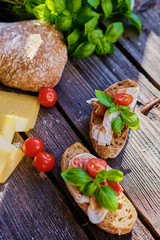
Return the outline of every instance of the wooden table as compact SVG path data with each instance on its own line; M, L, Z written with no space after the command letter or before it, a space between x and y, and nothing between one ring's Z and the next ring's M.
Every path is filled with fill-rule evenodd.
M56 89L58 96L58 101L54 107L50 108L41 107L39 115L35 127L32 131L15 136L14 142L21 143L29 136L39 137L45 142L45 151L53 154L56 160L55 168L47 174L38 172L34 167L32 159L25 157L5 184L0 185L0 240L12 240L20 239L39 240L62 239L66 240L70 239L74 240L97 239L127 240L131 239L140 240L157 239L160 235L160 184L159 180L160 166L160 118L159 103L155 104L147 111L141 114L141 111L147 103L156 98L160 97L160 93L158 89L160 85L160 1L158 0L156 5L153 1L144 0L146 1L136 2L136 7L134 11L142 21L144 26L140 38L132 27L127 30L124 35L115 46L115 53L110 56L94 56L80 61L71 59L67 63L61 80ZM90 116L92 109L90 105L86 104L86 100L94 96L94 90L97 89L103 90L112 84L128 78L136 79L140 86L140 92L135 110L140 119L141 127L139 131L130 131L129 136L124 148L118 156L114 159L109 159L108 164L113 168L121 169L125 175L122 185L128 198L131 200L138 212L138 218L131 233L123 236L115 236L104 232L90 222L87 217L76 204L67 190L63 181L60 175L60 165L61 157L65 149L76 141L80 141L94 154L92 146L89 140L88 132ZM17 92L16 90L0 85L1 89ZM148 10L148 6L147 3L151 3Z

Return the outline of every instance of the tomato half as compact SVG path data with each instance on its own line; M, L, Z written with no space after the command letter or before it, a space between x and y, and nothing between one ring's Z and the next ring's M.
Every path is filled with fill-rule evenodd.
M118 183L120 182L114 182L116 183L112 182L111 182L107 180L108 185L113 188L116 192L118 196L119 196L122 191L123 193L123 189L122 186Z
M38 152L40 152L44 151L44 145L42 141L40 140L42 139L31 137L24 141L22 148L23 151L25 155L29 156L30 157L35 157Z
M87 164L87 170L92 177L95 177L99 171L104 170L106 170L107 166L107 164L105 160L100 159L96 158L93 158L89 160Z
M34 161L34 166L40 171L47 172L51 170L55 165L55 161L54 157L50 154L45 152L40 152L35 156Z
M130 104L133 100L133 99L132 95L125 93L119 93L115 95L114 98L115 103L119 105L126 106L130 105Z
M49 107L53 106L55 104L57 100L57 95L56 91L53 88L47 87L43 88L42 88L39 93L39 101L42 106Z

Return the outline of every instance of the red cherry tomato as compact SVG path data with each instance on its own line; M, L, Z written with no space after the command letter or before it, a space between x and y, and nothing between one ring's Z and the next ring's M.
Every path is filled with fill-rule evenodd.
M49 107L53 106L55 104L57 100L57 95L56 91L53 88L47 87L43 88L42 88L39 93L39 101L42 106Z
M106 170L107 166L107 164L105 160L100 159L96 158L93 158L89 160L87 164L87 170L92 177L95 177L99 171L104 170Z
M40 152L44 151L44 145L42 141L38 138L31 137L24 141L22 148L23 151L25 155L29 156L30 157L35 157L38 152Z
M125 93L119 93L115 95L114 98L115 103L119 105L126 106L130 105L130 104L133 100L133 99L132 95Z
M116 192L118 196L119 196L122 191L123 193L123 189L121 185L117 182L113 183L115 182L111 182L107 180L108 185L113 188Z
M47 172L51 170L55 165L55 161L54 157L50 154L45 152L40 152L35 156L34 161L34 166L40 171Z

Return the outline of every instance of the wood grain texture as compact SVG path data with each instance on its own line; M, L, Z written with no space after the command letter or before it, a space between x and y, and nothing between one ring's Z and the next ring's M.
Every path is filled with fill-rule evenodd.
M160 78L159 80L160 70L159 66L160 58L160 54L159 56L160 48L160 1L156 1L157 5L156 3L153 8L147 9L146 11L140 12L138 11L138 7L134 9L134 13L139 17L142 22L143 26L143 28L142 32L140 36L138 36L137 31L132 27L125 27L125 32L119 41L123 47L119 46L124 53L123 48L128 51L125 54L129 53L129 58L135 60L147 73L150 77L150 80L155 82L160 88ZM150 1L148 0L144 0L140 1L136 0L137 5L145 3ZM102 23L106 26L105 22Z
M56 159L56 163L55 167L50 175L50 177L55 185L55 182L61 192L61 196L66 204L67 203L75 217L79 222L82 228L87 232L90 239L103 239L114 240L119 239L124 240L135 239L154 239L149 232L144 226L138 218L132 232L132 233L119 237L118 236L106 233L90 222L87 217L78 206L68 191L60 175L60 165L61 157L66 148L73 144L75 142L81 140L77 136L72 129L62 117L55 107L48 109L41 107L41 109L36 125L34 129L27 134L27 135L41 138L45 143L45 151L49 152L54 155ZM56 182L57 179L57 184Z
M137 79L140 86L140 93L138 99L138 103L136 110L139 116L141 124L141 131L131 131L127 142L124 149L116 159L110 160L111 166L123 170L126 175L127 175L125 189L138 209L145 218L147 223L149 224L156 235L160 234L159 224L160 226L159 203L158 197L159 191L158 187L159 181L159 177L158 173L159 165L158 159L160 154L159 150L160 148L159 141L160 135L157 123L160 120L159 111L155 109L156 115L145 116L140 113L140 109L152 98L159 96L159 92L143 75L138 73L137 71L117 49L114 55L108 58L107 56L101 57L102 61L101 62L97 56L93 56L85 60L78 61L72 60L69 62L64 72L63 77L57 89L59 103L63 110L77 128L80 134L88 143L88 128L92 107L86 104L86 100L94 96L94 89L104 90L110 85L119 80L130 78ZM125 162L125 167L120 164ZM144 197L146 202L144 204ZM143 173L141 178L141 172ZM139 179L137 183L137 178Z
M9 179L5 183L0 185L0 239L6 240L19 239L66 239L89 239L74 218L66 205L63 201L57 189L50 181L44 173L39 174L33 165L32 159L28 158L24 158ZM21 140L18 136L14 139L14 143L15 143L21 147Z

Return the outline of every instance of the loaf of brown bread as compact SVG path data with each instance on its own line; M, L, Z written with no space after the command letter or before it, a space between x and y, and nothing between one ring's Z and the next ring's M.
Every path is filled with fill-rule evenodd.
M65 65L67 60L67 50L61 33L55 29L55 26L43 21L36 20L32 21L24 21L20 22L3 24L1 22L0 29L0 82L8 86L24 90L31 91L39 91L43 87L54 87L58 83L60 79Z
M120 235L128 233L131 231L137 217L137 213L133 205L123 193L121 193L118 198L118 208L116 212L112 212L108 211L104 218L104 220L97 224L97 226L107 232ZM89 153L89 152L81 143L77 142L68 148L67 148L62 157L61 162L61 170L63 171L69 168L69 164L71 159L77 155L84 153ZM83 204L79 202L80 198L83 198L83 195L79 194L79 192L74 190L74 187L69 184L70 183L65 182L68 189L74 199L83 211L87 214L89 203L84 202Z

